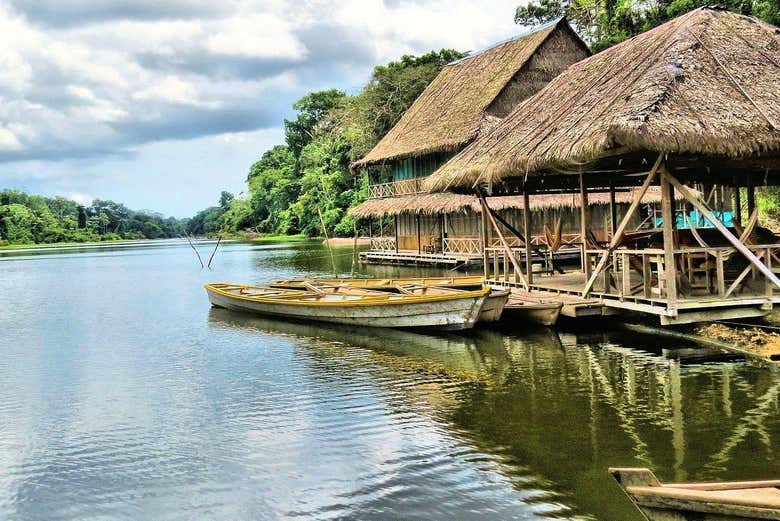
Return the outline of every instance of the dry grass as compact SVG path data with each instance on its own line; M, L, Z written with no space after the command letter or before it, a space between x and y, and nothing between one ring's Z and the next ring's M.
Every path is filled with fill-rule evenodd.
M564 19L496 45L490 48L447 65L415 101L398 122L366 156L352 165L357 168L425 154L457 150L475 138L484 125L490 126L491 119L486 112L518 74L521 81L515 83L511 95L513 108L517 101L524 99L536 92L554 76L571 64L588 56L587 48ZM560 38L549 45L545 45L552 36L565 33L566 38ZM510 110L504 106L495 108L498 115L505 115ZM542 56L537 60L532 60L537 55Z
M616 148L632 151L651 151L742 158L780 150L780 30L758 19L716 9L700 8L571 66L539 92L525 101L491 132L482 135L428 179L426 189L433 191L469 187L476 183L496 183L505 178L539 174L546 170L568 167L595 159Z
M707 325L698 327L696 331L699 335L709 338L725 342L754 353L767 359L774 355L775 356L780 355L780 334L755 328L733 327L718 323L713 323Z
M432 193L418 195L368 200L350 210L349 214L356 217L382 217L407 213L434 214L445 213L468 212L481 213L481 206L477 196L451 193ZM557 208L578 208L580 201L579 194L542 194L529 196L531 211ZM523 209L523 196L518 196L487 197L488 204L493 210ZM630 204L638 188L617 192L615 198L617 204ZM588 195L589 205L609 205L609 193L593 193ZM661 192L659 187L650 187L641 201L648 203L656 203L661 201ZM676 192L677 199L683 198Z

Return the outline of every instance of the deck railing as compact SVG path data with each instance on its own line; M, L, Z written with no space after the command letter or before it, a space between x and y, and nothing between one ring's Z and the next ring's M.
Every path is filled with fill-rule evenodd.
M393 237L383 237L372 237L370 240L369 249L372 251L389 251L396 252L396 239Z
M447 254L480 255L482 254L482 246L479 238L443 238L443 253Z
M613 251L605 269L599 276L594 292L624 300L668 302L672 300L700 297L722 300L738 297L754 297L771 296L779 289L734 247L682 247L673 250L676 274L674 295L670 293L671 284L666 271L664 249L652 248L636 250L620 249ZM780 244L764 245L745 245L755 256L770 269L774 266L780 268ZM587 249L585 255L592 270L606 250Z
M422 187L422 182L424 178L414 178L406 180L384 183L369 185L368 190L368 198L371 199L393 197L407 195L415 195L423 192Z

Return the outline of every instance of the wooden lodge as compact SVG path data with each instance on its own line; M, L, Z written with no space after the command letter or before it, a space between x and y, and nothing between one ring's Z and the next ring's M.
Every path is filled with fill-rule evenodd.
M478 197L473 195L448 193L432 193L412 196L370 199L352 211L352 215L376 220L380 223L378 235L371 237L370 248L360 256L366 263L418 263L463 266L482 264L483 256L481 205ZM580 222L579 197L572 194L537 194L529 198L531 227L535 232L531 237L531 244L557 259L580 259L583 243ZM610 196L606 193L595 194L589 198L588 219L590 227L589 238L594 241L607 240L612 221L624 215L634 197L636 189L627 189L615 193L615 210L613 215L610 206ZM511 228L522 229L523 196L487 197L487 203L507 225L498 224L512 247L520 246L520 241L511 234ZM654 186L643 196L641 209L630 217L629 229L636 229L648 225L658 210L661 199L661 190ZM487 239L488 248L501 247L499 236L489 227Z
M497 215L481 197L484 213L482 238L494 230L501 245L483 247L483 256L501 259L485 263L485 274L491 283L515 287L519 292L564 301L564 313L570 315L636 312L659 317L663 325L766 315L780 299L780 239L759 223L754 187L780 185L780 29L755 18L711 8L700 8L575 64L445 164L423 183L426 190L488 193L529 197L551 193L576 193L582 211L595 194L633 188L633 201L605 239L587 245L581 268L564 273L531 270L534 247L530 240L514 246L499 225ZM661 217L655 220L655 229L632 231L631 220L651 186L661 191ZM716 216L708 196L713 186L739 188L734 193L734 222L725 224ZM518 239L535 235L530 212L526 203ZM681 227L695 212L712 225L701 229L698 218L688 227ZM583 235L591 229L588 212L583 211L580 226Z
M464 265L482 261L482 256L475 199L426 194L422 187L425 179L481 133L494 126L521 102L538 91L570 65L588 56L590 51L563 18L502 42L447 65L407 110L398 122L366 156L352 165L353 169L367 169L370 181L368 200L352 210L351 215L377 220L372 228L377 232L363 258L367 262ZM518 202L507 201L506 211Z

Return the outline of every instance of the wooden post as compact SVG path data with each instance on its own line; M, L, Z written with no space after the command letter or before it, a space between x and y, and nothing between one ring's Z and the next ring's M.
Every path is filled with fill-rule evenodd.
M736 175L734 178L733 209L734 213L734 222L741 225L742 224L741 213L741 198L740 189Z
M611 236L614 236L617 226L617 214L616 209L615 188L614 181L610 180L609 202L610 206L610 230Z
M666 175L669 181L696 209L700 211L705 218L711 221L721 234L763 274L770 281L780 289L780 281L771 270L763 263L735 236L715 216L709 208L691 194L689 190L676 179L672 174L667 172Z
M666 169L664 168L661 173L661 201L663 225L664 273L658 275L664 277L666 289L667 309L672 316L677 316L677 291L676 266L674 254L674 215L672 210L673 190L668 178Z
M485 214L484 207L481 213L480 228L480 238L483 257L483 273L486 281L489 277L489 260L487 232L487 218Z
M419 214L415 214L416 223L417 231L417 237L418 255L421 254L421 224Z
M398 215L394 215L395 236L395 251L397 255L399 252L399 230Z
M440 241L441 253L443 253L444 247L444 242L445 219L444 214L439 214L439 226L440 230L439 237Z
M527 278L529 284L533 283L532 255L531 246L530 217L530 203L528 191L524 189L523 196L523 219L525 242L525 258Z
M649 186L654 179L661 164L663 154L659 154L654 166L648 174L639 191L635 196L631 204L622 219L606 250L603 254L593 273L588 280L583 290L582 294L583 298L588 296L599 273L603 270L607 263L611 254L620 242L623 236L624 232L630 221L631 217L638 207Z
M751 217L755 208L755 187L753 181L752 174L749 173L747 183L747 199L748 215Z
M522 285L524 289L528 290L528 284L522 270L519 265L510 247L504 237L498 225L489 209L483 193L480 190L478 193L482 208L482 213L487 216L496 232L501 242L506 256L508 256L514 268L516 277Z
M587 280L590 276L590 267L586 253L587 249L588 215L588 199L587 190L585 186L584 177L582 173L579 174L580 192L580 226L582 245L582 257L581 261L582 265L582 270Z

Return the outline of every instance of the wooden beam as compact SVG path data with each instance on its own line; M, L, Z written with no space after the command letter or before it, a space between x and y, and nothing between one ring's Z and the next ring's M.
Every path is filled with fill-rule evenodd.
M395 250L396 254L399 253L399 230L398 215L396 215L395 217L394 215L395 235Z
M663 154L660 153L653 167L649 173L622 219L606 250L603 254L593 273L588 280L582 292L583 298L588 296L598 275L604 268L611 254L620 242L629 223L633 214L636 210L652 182L655 178L662 161Z
M753 182L753 178L752 174L748 174L747 187L747 199L748 215L752 215L755 208L755 186Z
M484 211L480 215L480 237L481 245L483 256L483 274L486 281L489 277L490 268L489 263L489 254L487 250L488 246L487 222L487 218Z
M528 283L511 249L499 228L488 206L483 193L478 188L478 193L482 207L482 213L487 216L495 230L502 244L506 254L514 267L516 277L518 277L522 286L526 290L528 290Z
M663 275L666 286L666 292L667 310L671 316L677 316L677 272L674 254L675 245L674 242L674 221L673 202L674 192L668 178L666 169L662 167L661 174L661 199L663 227L664 273Z
M417 238L418 254L421 254L421 225L420 218L419 214L415 214L416 223L417 229Z
M740 189L736 175L734 178L734 184L733 203L734 221L738 224L742 224L742 210Z
M526 238L525 243L525 259L527 275L527 280L529 284L533 284L532 253L530 236L531 238L530 227L530 204L528 191L526 189L523 193L523 219L524 233Z
M586 279L590 276L590 266L588 261L586 252L587 248L588 216L588 200L587 189L584 180L584 176L581 172L579 175L580 197L580 224L581 238L583 246L582 251L582 257L581 261L582 265L582 270L585 275Z
M609 194L610 216L610 231L612 236L614 236L617 226L617 217L615 193L615 184L611 179L609 188L610 188Z
M736 237L715 216L709 208L691 194L689 190L676 179L671 173L667 173L667 178L676 189L698 210L702 213L706 219L710 220L726 239L742 254L770 281L780 289L780 281L771 270Z

